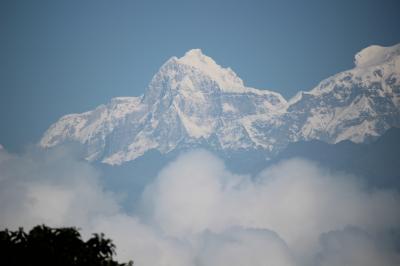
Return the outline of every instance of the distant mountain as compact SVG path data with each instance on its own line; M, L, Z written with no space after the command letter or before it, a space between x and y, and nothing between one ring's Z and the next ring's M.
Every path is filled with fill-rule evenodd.
M292 122L289 131L294 132L297 139L309 140L314 139L325 141L329 143L335 143L345 140L349 140L359 143L380 136L389 128L400 125L400 44L391 47L371 46L364 49L355 56L355 69L345 71L324 80L315 88L308 92L301 92L290 100L285 120Z
M323 81L315 88L308 92L301 92L287 102L279 93L246 87L241 79L229 68L222 68L198 49L188 51L182 58L171 57L154 76L144 94L139 97L113 98L109 104L100 106L93 110L80 114L72 114L64 116L47 130L40 142L41 147L48 148L67 142L79 142L85 146L88 160L117 165L134 160L152 150L158 151L162 154L175 153L181 150L196 147L204 147L228 158L247 153L262 155L264 159L271 159L291 143L306 140L319 140L329 143L337 143L344 140L348 140L358 143L367 142L378 137L391 128L400 126L400 44L391 47L371 46L358 53L355 58L355 68L338 74Z

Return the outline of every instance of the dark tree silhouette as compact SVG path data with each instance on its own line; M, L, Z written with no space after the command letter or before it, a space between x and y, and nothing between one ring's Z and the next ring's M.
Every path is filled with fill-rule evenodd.
M69 266L112 266L133 265L133 262L123 263L121 264L114 260L115 250L115 246L110 239L105 238L104 234L95 234L86 242L82 240L79 231L75 228L51 228L44 225L35 227L26 234L22 228L16 231L10 231L6 229L0 232L0 243L1 265L10 266L27 266L46 265Z

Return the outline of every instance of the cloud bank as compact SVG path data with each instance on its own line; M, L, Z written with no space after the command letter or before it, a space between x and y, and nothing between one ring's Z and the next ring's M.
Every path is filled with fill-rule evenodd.
M78 159L74 153L64 147L44 152L31 150L22 155L14 155L0 149L0 226L12 228L19 226L29 227L43 222L53 226L78 226L86 236L93 232L103 232L116 243L119 260L135 259L135 265L176 266L235 265L316 265L320 266L347 265L399 265L400 199L398 191L366 189L361 180L349 175L328 172L311 162L299 159L292 159L268 168L255 177L234 174L228 171L220 159L208 152L200 150L183 154L163 169L152 183L147 186L141 198L141 211L137 213L127 213L121 208L119 197L102 186L99 177L100 173L91 165Z

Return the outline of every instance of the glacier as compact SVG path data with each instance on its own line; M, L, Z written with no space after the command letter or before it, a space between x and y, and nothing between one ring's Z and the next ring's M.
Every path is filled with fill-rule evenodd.
M143 95L136 97L114 97L108 104L99 106L93 110L78 114L69 114L62 117L47 130L38 144L43 148L50 148L68 142L79 142L85 147L86 159L113 165L117 165L134 160L152 149L164 154L184 149L203 147L226 154L233 152L254 150L262 151L266 159L274 157L290 143L306 140L318 140L330 143L336 143L347 140L359 143L370 141L382 135L391 127L400 127L400 44L388 47L374 45L364 49L355 55L355 67L330 77L322 81L314 88L306 92L300 92L288 101L280 94L271 90L248 88L232 69L223 67L197 49L190 50L181 58L173 57L164 63L152 79Z

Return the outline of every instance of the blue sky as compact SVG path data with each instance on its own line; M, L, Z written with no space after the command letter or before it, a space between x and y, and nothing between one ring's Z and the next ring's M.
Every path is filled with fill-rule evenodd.
M28 144L36 142L49 125L63 114L86 111L116 96L134 96L142 94L151 78L165 60L174 55L181 56L189 49L198 48L224 66L230 66L244 81L248 86L271 89L281 93L288 99L298 91L310 89L324 78L353 66L353 57L356 52L370 44L391 45L400 42L400 21L398 13L400 5L397 1L217 1L105 1L101 0L39 1L1 0L0 5L0 143L13 152L20 150Z

